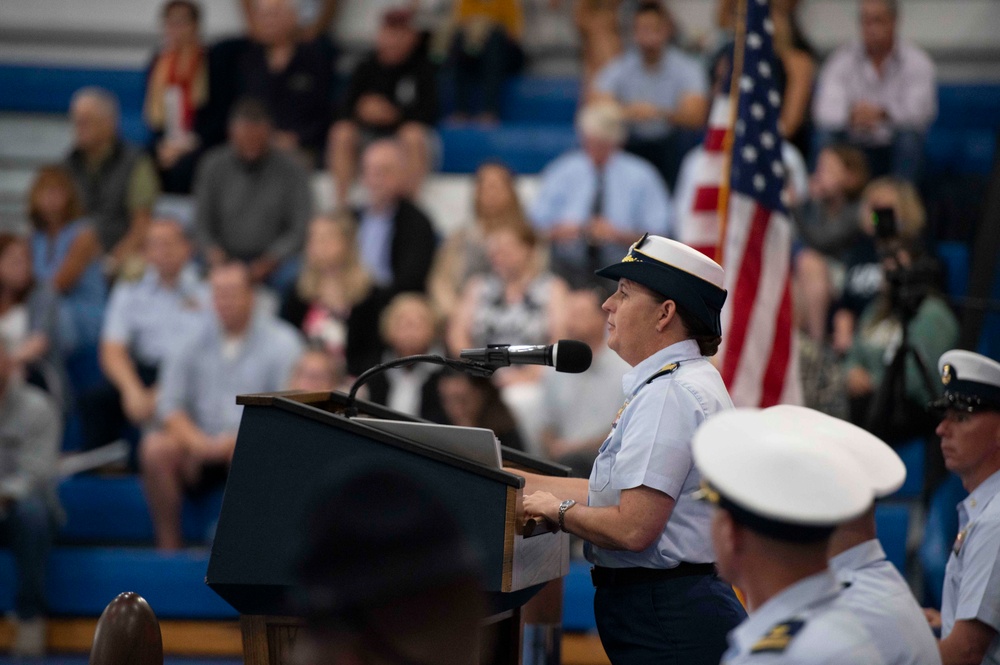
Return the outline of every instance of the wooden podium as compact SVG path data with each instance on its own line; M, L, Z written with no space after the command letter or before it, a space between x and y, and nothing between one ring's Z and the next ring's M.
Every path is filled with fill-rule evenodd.
M483 622L495 629L497 649L488 662L519 663L521 650L521 607L547 583L569 573L569 543L567 533L522 533L521 504L524 482L519 476L484 466L375 429L346 417L346 395L322 392L245 395L236 398L244 409L205 582L241 614L245 665L288 665L291 646L300 623L286 599L291 586L295 544L300 541L300 526L310 483L340 462L359 458L388 466L405 461L440 490L453 509L454 516L479 553L493 614ZM568 469L504 448L504 463L547 475L568 475ZM411 417L360 400L357 407L365 416L414 421Z

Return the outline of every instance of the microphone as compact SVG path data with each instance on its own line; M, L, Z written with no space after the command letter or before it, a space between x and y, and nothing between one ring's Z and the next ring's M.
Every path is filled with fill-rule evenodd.
M466 349L461 351L460 358L496 368L514 365L542 365L555 367L555 371L569 373L582 373L590 367L592 360L592 352L588 344L575 340L560 340L553 345L517 346L503 344L497 345L490 345L484 348Z

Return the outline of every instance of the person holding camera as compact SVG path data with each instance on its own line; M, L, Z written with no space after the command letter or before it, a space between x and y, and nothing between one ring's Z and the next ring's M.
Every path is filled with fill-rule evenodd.
M846 381L852 422L865 427L894 444L932 433L934 425L923 408L927 400L937 398L938 390L928 371L937 357L958 343L958 322L939 290L940 277L937 263L924 253L918 236L923 226L923 210L910 184L898 180L880 179L868 187L862 208L862 230L872 238L881 276L878 293L862 311L854 331L853 342L845 357Z

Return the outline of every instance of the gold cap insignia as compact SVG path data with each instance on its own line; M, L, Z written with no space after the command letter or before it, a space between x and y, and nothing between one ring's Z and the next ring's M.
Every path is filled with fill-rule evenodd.
M951 381L953 377L951 364L945 364L942 369L942 383L947 386Z

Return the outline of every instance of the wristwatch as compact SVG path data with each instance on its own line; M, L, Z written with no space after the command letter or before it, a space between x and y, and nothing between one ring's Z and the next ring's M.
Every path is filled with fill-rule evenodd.
M558 512L558 523L560 531L566 532L564 520L566 511L578 503L572 499L568 499L561 502Z

